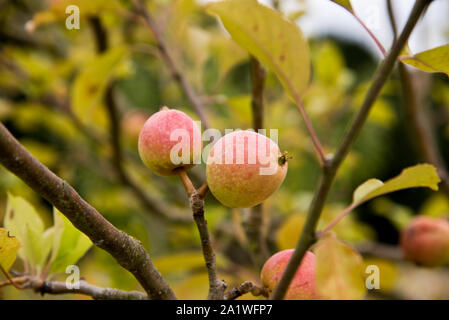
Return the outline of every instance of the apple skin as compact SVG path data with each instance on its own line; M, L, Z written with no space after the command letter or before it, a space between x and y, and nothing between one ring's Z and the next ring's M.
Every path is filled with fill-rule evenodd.
M316 282L316 257L311 251L307 251L290 285L285 297L286 300L317 300L321 299L319 294L318 294ZM262 269L261 274L262 286L267 289L270 295L279 281L293 253L294 249L286 249L275 254L266 261Z
M284 156L280 152L279 148L275 142L265 136L255 132L246 130L247 131L236 131L228 134L219 139L211 149L208 157L206 169L206 175L209 188L214 197L224 205L233 208L247 208L252 207L264 201L277 190L283 181L286 175L288 166ZM262 155L267 158L265 159L258 157L259 143L263 146L264 142L267 153ZM269 170L270 166L273 170L271 174L261 174L261 169ZM237 150L244 153L244 159L238 156ZM226 162L226 157L230 154L234 157ZM280 162L280 157L284 157L285 161Z
M175 169L182 167L187 170L194 166L194 159L201 159L202 145L202 137L200 129L188 115L181 111L173 109L162 108L160 111L152 115L145 123L139 135L138 145L139 155L146 166L155 173L162 176L169 176L177 174ZM171 150L176 145L183 146L186 150L190 150L190 160L186 163L174 164L170 157ZM172 142L170 136L176 129L186 130L189 138L183 143L181 138ZM195 149L194 140L198 146Z
M444 265L449 262L449 223L446 219L421 216L415 217L402 233L400 243L406 259L414 262L419 265L429 267L435 267Z

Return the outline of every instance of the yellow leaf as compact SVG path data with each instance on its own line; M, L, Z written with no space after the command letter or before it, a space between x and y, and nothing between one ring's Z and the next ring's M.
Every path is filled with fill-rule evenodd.
M401 58L401 61L417 68L424 71L433 73L436 72L446 73L449 77L449 44L447 44L442 46L431 49L417 54L413 56L406 56Z
M72 104L74 113L81 119L85 121L91 120L92 117L96 115L96 107L101 101L107 84L110 78L115 75L127 52L126 47L116 47L90 61L77 76L73 84L72 91Z
M366 201L381 195L405 189L419 187L427 187L433 190L438 190L438 185L440 179L434 166L427 164L420 164L405 169L396 177L389 180L384 183L382 181L374 179L370 179L357 188L354 194L354 199L353 204L359 204Z
M39 215L33 206L24 199L20 197L16 197L8 193L8 198L5 218L4 219L4 225L9 231L11 236L16 236L24 246L19 251L19 256L26 261L33 267L41 267L48 253L41 250L44 241L43 237L44 231L44 225Z
M352 13L353 13L353 10L350 0L330 0L337 4L341 6L346 9Z
M385 184L381 181L377 179L369 179L361 185L357 187L358 188L354 191L353 198L353 203L361 202L366 195L378 188L384 185Z
M317 265L316 280L317 278L317 287L322 297L326 299L332 299L349 300L362 299L365 295L365 284L363 280L363 261L361 256L350 247L333 237L329 237L319 242L314 251L316 255Z
M279 229L277 235L277 243L279 250L282 250L294 248L302 230L303 226L305 222L305 215L292 215L285 221Z
M255 0L227 0L209 4L208 9L209 13L218 15L229 33L237 43L260 61L265 66L274 71L282 84L292 98L299 98L308 85L310 76L310 55L307 42L298 26L285 18L281 13L259 3Z
M17 253L20 247L20 244L17 238L9 235L8 231L6 229L0 228L0 265L6 272L10 269L16 258Z

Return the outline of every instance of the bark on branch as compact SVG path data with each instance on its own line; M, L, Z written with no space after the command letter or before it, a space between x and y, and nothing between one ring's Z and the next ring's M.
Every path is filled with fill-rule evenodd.
M176 299L175 295L155 267L145 249L139 241L116 228L95 209L84 200L68 183L61 179L35 158L14 138L4 125L0 123L0 163L8 170L15 174L36 192L55 206L72 222L74 226L87 235L96 246L103 249L113 256L121 266L132 273L152 299Z
M43 295L48 294L56 295L63 294L80 294L89 296L96 300L147 300L148 296L142 292L136 291L125 291L113 288L104 288L92 285L83 280L79 280L79 287L75 287L69 288L65 282L57 281L44 281L38 277L30 277L24 276L19 278L22 285L22 289L31 289ZM15 280L16 278L11 279Z
M186 172L183 168L178 169L178 174L184 186L189 197L190 205L192 211L193 217L198 229L201 241L202 250L207 270L209 282L209 289L208 300L222 300L224 297L224 293L227 287L225 282L218 279L215 254L213 249L210 235L206 219L204 213L204 198L208 189L206 184L204 185L198 190L194 187Z

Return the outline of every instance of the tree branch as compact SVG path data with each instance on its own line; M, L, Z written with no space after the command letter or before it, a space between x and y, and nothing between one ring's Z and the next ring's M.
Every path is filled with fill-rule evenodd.
M0 163L7 169L17 176L36 192L51 203L69 219L77 229L86 234L96 246L103 249L113 256L121 266L132 273L152 299L177 299L171 289L154 266L147 252L139 241L116 228L95 209L90 205L66 182L57 176L28 152L10 133L4 125L0 123Z
M97 300L147 300L148 296L142 292L136 291L131 291L129 292L112 288L103 288L92 285L81 279L79 282L79 288L69 288L65 282L55 281L45 281L38 277L34 276L23 275L13 278L8 278L9 280L4 282L0 282L0 287L7 285L14 285L18 290L32 289L36 292L38 292L42 295L47 294L81 294L89 296ZM18 288L16 284L22 284Z
M190 205L194 220L197 226L199 232L203 254L206 264L209 281L209 290L208 299L213 300L222 300L225 292L226 286L225 282L218 279L215 254L213 250L207 223L204 213L204 198L198 192L193 185L184 169L178 169L178 174L184 186L189 197Z
M255 296L258 296L262 295L266 297L268 296L268 292L262 288L261 288L257 286L253 283L249 281L246 281L234 288L225 294L224 299L227 300L234 300L241 296L245 294L250 293Z
M266 246L265 239L263 232L263 205L259 204L249 210L248 214L244 223L248 241L249 247L253 261L257 268L261 267L263 263L268 257L268 250ZM260 129L264 129L264 105L263 98L265 82L265 71L259 62L255 57L251 57L250 60L251 78L252 84L252 96L251 103L253 119L253 129L256 131Z
M162 33L151 15L140 0L135 1L133 1L133 5L138 14L142 16L146 24L154 36L157 43L157 46L161 56L167 67L170 71L173 78L178 83L193 107L200 119L204 128L209 129L209 123L205 113L203 104L201 100L197 95L194 90L180 70L179 70L171 56L167 45L162 35Z
M434 165L437 169L442 182L441 186L447 197L449 197L449 174L438 146L434 132L432 128L431 118L428 113L429 107L424 98L423 90L424 86L417 85L416 80L419 80L413 73L409 71L404 63L400 62L398 68L402 93L403 102L410 119L411 126L414 132L419 151L422 157L425 161ZM396 39L397 31L396 21L391 0L387 0L387 5L390 21L394 36ZM420 72L423 76L427 78L427 74Z
M89 296L96 300L147 300L148 296L142 292L134 291L129 292L112 288L103 288L89 284L84 280L79 280L79 288L69 288L65 282L55 281L44 281L37 277L33 277L25 284L25 288L32 289L42 295L47 294L51 294L55 295L62 294L81 294Z
M329 159L324 163L323 170L318 187L311 204L304 227L293 254L284 272L270 299L283 299L288 288L307 250L315 241L315 230L334 178L339 168L349 151L351 146L358 135L369 114L370 110L386 81L393 69L397 58L424 10L425 10L432 0L417 0L409 17L404 29L398 39L394 44L375 74L372 84L369 89L362 104L344 137L333 158Z

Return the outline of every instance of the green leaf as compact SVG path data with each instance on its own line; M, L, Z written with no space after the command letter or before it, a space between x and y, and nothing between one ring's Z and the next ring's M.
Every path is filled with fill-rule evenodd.
M85 65L81 72L77 76L73 84L72 91L72 104L74 113L83 121L88 121L95 117L98 110L96 107L101 103L107 84L111 78L116 75L125 58L127 51L126 47L116 47L96 57L91 61Z
M17 253L21 245L18 239L14 236L10 236L7 230L3 228L0 228L0 265L6 272L10 269L16 258Z
M54 238L52 255L50 259L51 263L51 271L56 273L59 272L65 272L67 266L75 264L87 251L92 245L92 243L89 238L73 226L73 224L61 213L54 207Z
M435 72L446 73L449 77L449 44L447 44L442 46L425 51L412 56L406 56L401 58L401 61L417 68L423 71L434 73Z
M354 12L351 4L350 0L330 0L337 4L343 7L352 13Z
M354 250L332 236L318 242L314 251L316 255L317 265L316 277L317 281L317 287L321 296L326 299L339 299L343 300L352 299L363 299L365 295L365 287L363 279L363 261L361 256Z
M398 176L389 180L384 183L382 181L375 179L370 179L358 187L355 191L353 197L353 205L357 205L378 196L404 189L419 187L427 187L433 190L438 190L438 185L440 179L434 166L427 164L422 164L404 169Z
M4 221L5 228L9 230L11 235L16 236L24 246L19 251L19 256L38 271L39 271L44 264L49 252L48 240L45 240L44 233L44 225L39 215L33 206L24 199L20 197L16 197L8 193L7 209Z
M274 71L280 81L291 97L295 100L300 97L308 85L310 76L310 55L307 42L298 26L287 19L279 12L260 4L255 0L227 0L210 4L207 9L209 13L218 15L223 24L234 40L238 44L254 56L265 66Z

